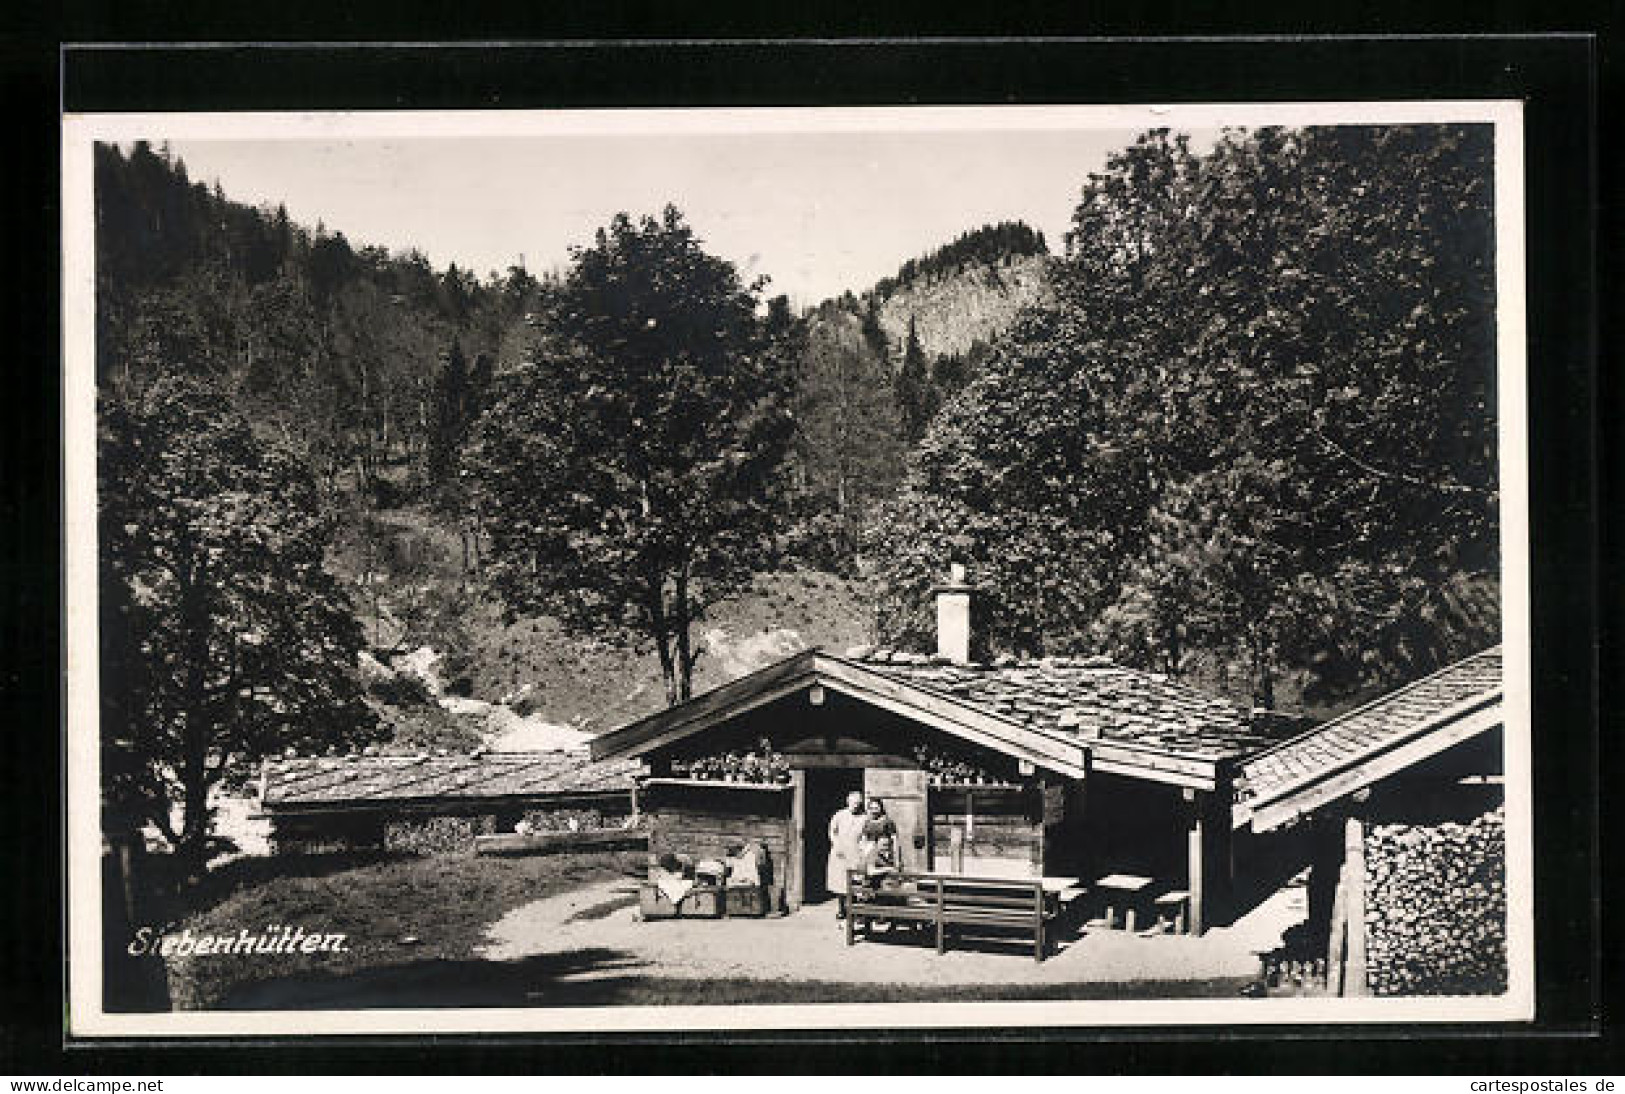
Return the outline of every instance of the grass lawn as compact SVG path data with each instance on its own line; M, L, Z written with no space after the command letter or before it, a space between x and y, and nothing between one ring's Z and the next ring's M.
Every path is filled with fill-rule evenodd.
M276 925L297 926L308 932L345 933L346 952L205 955L166 958L170 997L176 1009L211 1009L251 984L291 977L340 978L426 962L470 960L488 925L513 908L596 881L641 872L644 854L610 853L594 855L493 858L473 856L377 856L320 856L261 859L211 878L191 896L197 911L175 917L169 933L233 935L245 927L253 934Z
M184 895L191 909L171 908L169 934L233 935L245 927L253 934L278 925L346 935L347 950L335 953L227 954L167 958L169 998L176 1009L351 1009L702 1004L706 1005L910 1002L1015 999L1237 998L1245 980L1196 980L1180 982L989 984L976 987L736 977L699 979L668 975L636 954L608 947L586 947L502 962L475 956L489 926L515 908L591 884L641 874L643 853L485 858L470 855L423 857L371 853L239 860ZM577 908L571 919L599 919L633 902L627 894Z

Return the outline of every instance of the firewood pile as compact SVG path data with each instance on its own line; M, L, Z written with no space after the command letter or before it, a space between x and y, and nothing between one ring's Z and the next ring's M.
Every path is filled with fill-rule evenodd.
M1466 824L1386 825L1369 828L1365 842L1368 892L1366 908L1368 984L1375 995L1444 995L1499 994L1507 989L1504 815L1498 808Z

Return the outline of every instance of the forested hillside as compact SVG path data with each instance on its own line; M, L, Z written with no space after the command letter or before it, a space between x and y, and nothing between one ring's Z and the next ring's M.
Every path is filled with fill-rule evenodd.
M1062 255L1020 221L974 228L880 282L796 315L706 248L676 208L601 225L545 283L517 268L483 277L240 204L201 184L161 148L96 149L103 698L110 794L201 856L209 786L272 751L478 745L452 699L598 730L726 680L809 642L932 647L929 591L952 559L971 564L983 656L1103 653L1267 704L1336 707L1496 640L1499 624L1498 490L1494 438L1494 256L1488 131L1440 127L1231 131L1206 155L1164 130L1147 133L1084 181Z
M424 487L450 469L444 452L455 444L498 357L516 355L525 331L523 317L535 308L543 287L521 269L484 281L455 266L436 272L421 253L353 245L342 234L292 223L283 209L252 209L188 179L185 164L138 141L127 156L109 145L96 150L99 380L103 391L126 397L161 374L185 375L219 384L259 431L273 432L305 457L332 499L344 483L387 497Z
M1018 221L972 228L944 247L904 262L896 273L860 293L849 292L810 310L797 324L798 387L795 418L799 426L793 460L798 510L793 540L811 561L844 572L856 565L859 531L898 487L905 454L917 443L942 405L979 372L994 344L1022 310L1048 299L1047 248L1043 235Z

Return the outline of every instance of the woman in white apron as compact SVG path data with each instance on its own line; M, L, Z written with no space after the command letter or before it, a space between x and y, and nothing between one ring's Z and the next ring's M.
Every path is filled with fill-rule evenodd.
M859 846L866 821L863 794L857 790L848 794L846 806L831 817L828 829L830 849L826 872L826 888L838 897L837 919L844 919L847 909L848 883L848 871L862 868L861 855Z

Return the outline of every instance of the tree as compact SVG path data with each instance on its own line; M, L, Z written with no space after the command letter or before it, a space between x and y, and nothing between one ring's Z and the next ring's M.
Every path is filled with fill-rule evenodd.
M432 482L443 482L455 469L459 449L471 415L471 379L461 347L454 341L444 366L436 377L428 451L428 474Z
M790 433L788 368L769 348L756 312L757 288L743 286L733 265L706 253L675 207L658 218L617 215L592 246L577 251L568 276L550 300L533 363L501 374L464 459L491 545L487 576L513 610L547 609L577 629L618 640L651 642L659 657L669 703L687 699L698 651L691 642L691 628L711 604L738 591L771 549Z
M798 375L794 400L794 451L801 529L811 550L800 552L820 565L843 569L852 561L862 523L875 505L895 488L901 473L903 446L889 367L864 335L861 322L841 307L827 307L810 317L798 334L793 354Z
M158 380L131 402L107 401L102 409L98 470L102 528L103 738L110 798L154 824L191 870L201 871L210 853L209 791L235 768L289 747L311 751L366 738L373 722L361 699L355 666L362 636L346 595L322 566L330 529L318 512L316 484L296 459L257 440L247 423L226 408L221 391L206 382L172 377Z
M1163 529L1146 561L1179 574L1195 616L1208 619L1206 646L1229 649L1247 665L1254 701L1272 703L1283 671L1297 670L1311 694L1330 695L1409 678L1493 640L1496 627L1455 603L1461 588L1496 579L1496 500L1491 403L1494 302L1488 135L1463 127L1338 128L1231 133L1175 186L1190 210L1140 218L1157 226L1136 286L1126 286L1146 350L1173 336L1179 352L1126 358L1142 376L1159 375L1119 402L1125 413L1160 422L1159 473L1170 485Z
M904 436L912 442L922 437L936 409L935 393L931 381L931 372L918 338L915 320L911 316L903 356L896 379L895 393Z
M1208 155L1193 155L1185 138L1159 129L1143 135L1084 183L1063 260L1054 267L1055 306L1023 321L927 433L877 556L885 589L917 596L924 590L922 545L939 554L951 536L1000 579L993 635L1019 648L1101 644L1123 659L1179 673L1191 659L1241 668L1252 700L1270 704L1290 677L1305 696L1327 699L1409 678L1494 640L1498 552L1493 400L1495 293L1489 130L1467 125L1228 130ZM1046 561L1043 535L1062 536L1086 567ZM975 445L954 440L951 429L974 435L985 419L998 431ZM901 619L897 633L915 634L919 620Z
M1020 315L978 377L943 407L916 450L898 496L881 510L871 526L865 553L880 565L880 627L885 640L926 644L931 632L928 589L939 581L950 559L968 563L982 592L979 627L991 650L1039 655L1078 651L1084 646L1090 622L1115 598L1120 572L1136 547L1148 497L1143 461L1108 435L1108 404L1098 393L1108 363L1101 349L1063 311L1035 310Z

